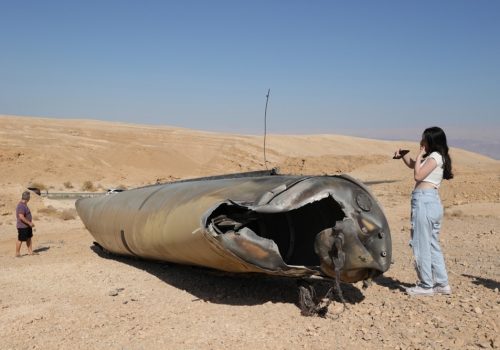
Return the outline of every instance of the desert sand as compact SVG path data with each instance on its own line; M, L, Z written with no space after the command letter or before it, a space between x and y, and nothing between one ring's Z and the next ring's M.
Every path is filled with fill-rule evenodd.
M440 191L445 211L441 239L453 292L451 296L409 297L402 291L415 282L416 276L409 246L409 198L413 183L411 171L391 156L398 147L419 151L417 142L392 142L333 135L268 135L266 156L268 164L264 164L261 136L230 135L166 127L124 124L99 121L0 116L0 334L0 349L321 349L468 349L500 347L500 237L500 161L451 147L455 179L444 182ZM341 285L347 302L345 308L337 299L331 304L327 318L300 316L296 283L293 279L232 275L200 268L106 256L93 248L93 239L78 218L71 199L59 200L33 196L29 203L36 224L34 247L38 255L28 256L24 245L21 258L14 258L16 236L15 207L23 190L34 183L50 192L79 192L90 189L99 192L112 187L132 188L154 183L203 176L264 169L278 166L282 173L305 174L349 174L367 183L384 208L391 228L393 243L393 263L390 269L365 290L360 283ZM327 291L327 282L316 282L317 291Z

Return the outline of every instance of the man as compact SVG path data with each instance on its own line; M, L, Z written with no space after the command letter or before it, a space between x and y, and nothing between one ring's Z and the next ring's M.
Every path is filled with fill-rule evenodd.
M18 239L16 243L16 257L21 257L20 252L21 246L23 241L25 241L27 246L29 255L33 255L32 246L32 235L33 237L32 229L35 225L32 221L32 216L27 204L30 199L30 191L26 191L22 193L22 199L18 204L16 208L16 225L18 232Z

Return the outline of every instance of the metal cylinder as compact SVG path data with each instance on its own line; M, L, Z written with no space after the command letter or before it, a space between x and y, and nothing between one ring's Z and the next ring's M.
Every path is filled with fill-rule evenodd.
M342 249L346 257L340 269L342 281L352 282L382 273L389 268L391 257L391 243L389 227L380 205L364 185L348 176L291 176L251 173L244 175L209 178L155 185L94 198L79 199L76 204L78 213L87 228L99 244L112 253L177 263L202 266L230 272L258 272L275 275L335 277L335 265L331 255L333 244L331 240L342 234L344 242Z

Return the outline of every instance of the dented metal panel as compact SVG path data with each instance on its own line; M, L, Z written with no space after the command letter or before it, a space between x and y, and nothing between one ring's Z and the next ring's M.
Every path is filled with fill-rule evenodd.
M81 199L76 202L77 211L85 225L97 242L110 252L150 259L207 267L230 272L258 272L267 274L298 277L317 276L333 278L338 274L343 282L353 282L378 275L389 269L391 258L391 238L388 224L380 205L365 186L349 176L290 176L259 173L253 173L182 181L139 188L107 196Z

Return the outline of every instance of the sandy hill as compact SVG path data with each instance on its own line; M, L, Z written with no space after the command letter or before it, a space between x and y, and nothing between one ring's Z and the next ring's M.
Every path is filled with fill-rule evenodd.
M263 137L214 133L168 127L137 125L90 120L70 120L8 116L2 115L0 119L0 183L17 194L23 188L34 183L45 186L50 191L72 190L80 191L84 183L90 181L96 190L120 186L130 188L161 181L253 170L264 170ZM267 167L279 167L282 173L309 174L325 174L348 173L362 180L379 184L376 188L388 189L382 185L391 183L391 190L387 195L406 195L412 186L411 172L398 161L394 161L391 156L398 147L407 148L415 152L419 149L415 142L400 142L373 140L339 135L268 135L266 145ZM500 162L484 156L459 149L451 149L457 179L442 186L442 195L447 205L499 201L498 179L500 172Z

